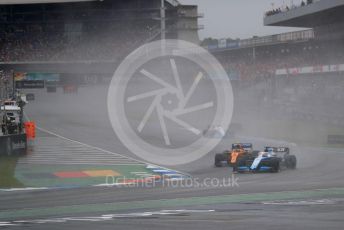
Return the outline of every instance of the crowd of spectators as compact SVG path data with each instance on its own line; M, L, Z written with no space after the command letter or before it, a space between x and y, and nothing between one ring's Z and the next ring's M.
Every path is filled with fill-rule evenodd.
M34 31L29 31L24 27L12 28L9 30L3 30L0 34L0 62L44 61L64 61L115 60L127 54L135 48L151 38L159 34L159 32L154 25L150 26L122 25L115 27L104 27L96 24L86 30L79 33L71 39L69 34L60 29L52 30L46 30L44 27Z
M312 52L302 55L286 55L269 52L269 54L258 54L255 61L250 60L250 58L238 57L224 58L220 59L229 75L232 79L241 79L236 83L242 88L256 89L257 103L265 103L266 106L272 106L283 109L287 107L291 109L291 115L296 116L305 117L313 119L319 118L322 113L318 108L325 108L320 104L332 105L327 108L336 111L343 106L344 92L344 82L341 73L332 74L327 74L307 75L297 76L292 73L288 75L276 78L275 71L280 68L289 68L344 63L344 51L343 49L336 55L330 52L324 52L319 50ZM272 87L270 83L274 81L287 81L283 84L278 86L279 90L275 90L273 94L265 89ZM339 76L336 81L329 82L329 76ZM257 88L258 85L266 85L262 88ZM336 59L335 56L341 56L341 59ZM308 107L302 107L301 104L308 105ZM333 119L340 120L339 116ZM332 120L325 116L322 118Z
M247 49L240 52L233 52L223 53L217 56L232 79L250 80L254 80L257 78L273 76L277 69L284 69L314 66L344 64L344 44L325 42L308 42L292 45L287 45L273 46L269 48L265 47L255 49L254 54L252 49Z
M137 47L155 36L159 35L159 26L145 26L133 24L129 25L110 27L99 27L96 24L87 28L83 33L79 34L72 39L68 38L64 31L55 29L47 30L43 28L27 31L20 29L3 30L0 34L0 62L46 61L104 61L119 60ZM344 44L335 44L331 42L317 42L307 42L266 47L256 47L254 53L252 49L245 49L225 52L217 56L232 79L256 79L254 78L273 75L277 69L324 65L333 64L344 64Z
M270 16L275 15L280 13L290 11L288 10L294 9L300 7L301 7L312 4L315 1L311 0L305 0L307 1L302 0L299 4L299 5L294 4L294 2L289 6L287 5L283 7L276 8L266 12L265 15L266 16Z
M119 59L126 55L133 50L144 43L146 41L156 36L159 31L154 27L147 26L145 27L132 25L119 28L109 28L109 30L99 29L95 28L91 30L74 40L69 42L68 46L63 50L55 54L52 58L54 60L61 60L68 61L83 60L110 61Z
M270 16L278 14L282 12L283 12L281 8L276 8L278 9L273 9L269 11L268 10L265 14L266 16Z
M25 61L29 60L36 61L41 61L46 60L59 50L63 49L65 45L63 36L59 33L55 34L51 34L38 31L32 32L21 31L7 32L3 31L0 40L0 62L21 61Z
M231 52L218 54L217 57L227 71L229 76L233 79L240 79L240 81L232 81L239 88L250 88L245 93L251 93L249 97L254 105L259 105L259 108L273 108L275 113L279 112L283 116L289 116L294 119L309 120L344 125L344 109L343 105L344 93L344 87L343 72L332 73L295 75L291 73L287 75L276 77L275 72L278 69L301 67L344 64L344 45L339 41L333 42L313 42L290 45L281 45L268 48L256 48L255 57L253 59L253 52L248 49L237 52L233 51Z

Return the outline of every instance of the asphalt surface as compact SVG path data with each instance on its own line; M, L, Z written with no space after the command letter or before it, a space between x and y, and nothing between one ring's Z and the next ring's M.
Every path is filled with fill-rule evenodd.
M0 220L6 228L47 229L187 229L245 229L249 228L268 229L341 229L342 223L344 193L312 194L319 189L331 189L344 187L344 176L342 168L344 149L335 149L306 147L281 141L237 135L235 139L227 137L210 153L198 160L189 164L170 167L192 175L193 179L203 182L215 178L215 182L231 179L233 183L228 183L224 186L217 184L172 186L164 184L153 186L139 186L135 188L121 187L93 187L66 189L30 191L2 192L0 198ZM90 86L79 89L78 94L63 94L60 90L52 95L42 91L35 92L36 100L26 107L26 111L29 117L37 122L40 127L67 138L137 159L117 138L108 119L106 103L107 86ZM257 150L266 145L288 145L298 158L297 170L283 172L276 174L246 174L232 175L230 168L213 168L214 153L228 148L233 141L252 142ZM257 200L245 198L223 203L209 200L226 195L240 196L244 194L258 194L254 197L271 194L270 204L265 202L266 197ZM185 209L182 213L142 215L145 212L159 212L166 209L178 210ZM132 216L122 216L110 218L91 218L113 213L122 214L137 213ZM190 200L175 200L176 205L169 204L163 205L165 200L190 198ZM155 128L148 136L155 137L161 136ZM52 219L66 217L71 219L57 221ZM234 119L241 112L234 109ZM294 195L298 191L307 191L302 195ZM14 223L10 221L28 220L32 221ZM72 207L85 204L76 211ZM4 217L5 212L17 214ZM121 208L114 208L119 204L127 204ZM107 209L104 207L109 203L114 205ZM287 203L275 203L285 199ZM194 118L200 122L203 118ZM176 141L185 142L182 138ZM51 211L44 213L45 208ZM192 199L201 198L197 202ZM24 210L34 210L27 213ZM72 220L77 216L82 218ZM45 221L36 221L43 218Z

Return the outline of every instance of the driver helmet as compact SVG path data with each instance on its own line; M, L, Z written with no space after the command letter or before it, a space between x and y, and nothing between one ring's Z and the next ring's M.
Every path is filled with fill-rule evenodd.
M269 148L267 149L268 151L269 156L276 156L276 154L273 150L273 148Z

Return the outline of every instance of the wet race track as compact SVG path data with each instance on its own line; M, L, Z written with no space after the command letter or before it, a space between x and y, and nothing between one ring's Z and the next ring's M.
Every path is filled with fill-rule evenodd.
M0 190L0 225L7 229L19 229L23 226L27 229L204 229L245 229L249 228L280 229L340 229L343 223L344 197L343 149L307 146L283 141L238 134L234 137L225 137L213 151L200 159L187 164L167 167L172 172L184 175L183 180L164 180L151 184L139 183L134 186L93 186L105 183L105 177L91 177L97 173L106 172L126 174L147 170L146 159L140 159L129 151L117 138L109 121L106 104L107 86L89 86L79 88L78 94L63 94L60 88L55 95L36 90L36 99L26 107L26 115L39 126L31 155L17 160L15 177L27 186L43 188L38 190ZM230 167L214 168L214 154L228 148L234 142L252 142L255 149L262 149L265 145L289 146L298 159L297 169L269 174L233 174ZM60 176L67 172L83 172L79 179L76 175L71 181L54 180L47 172ZM145 135L152 138L152 142L162 135L158 129L154 129ZM234 111L234 119L241 111L239 105ZM85 174L94 179L84 180ZM198 117L196 122L202 123L202 118ZM135 114L127 119L137 119ZM175 141L183 142L184 137Z

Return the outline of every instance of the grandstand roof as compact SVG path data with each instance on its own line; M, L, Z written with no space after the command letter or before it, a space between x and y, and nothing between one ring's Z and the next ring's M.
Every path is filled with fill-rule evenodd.
M77 2L94 1L102 1L100 0L0 0L0 5L3 4L3 5L18 4L29 4L46 3L60 3L73 2ZM178 0L177 0L164 0L168 2L173 6L181 5L180 4Z
M318 0L311 4L293 9L273 15L264 18L264 25L271 26L277 26L300 27L305 27L312 28L325 25L336 23L344 20L344 0Z
M17 4L28 4L45 3L57 3L72 2L76 2L93 1L97 1L95 0L0 0L0 4L6 5Z

